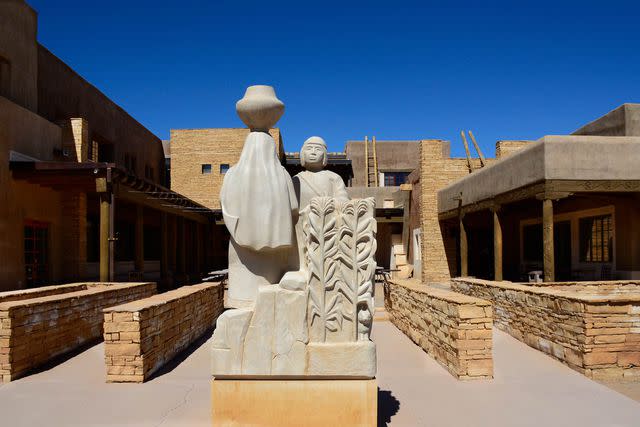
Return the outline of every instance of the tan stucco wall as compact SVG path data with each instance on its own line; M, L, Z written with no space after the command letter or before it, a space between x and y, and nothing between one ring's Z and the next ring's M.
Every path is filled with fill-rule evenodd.
M379 172L392 171L403 171L410 172L416 169L419 165L420 141L399 141L377 140L376 145L377 166ZM361 186L366 186L365 153L365 148L364 141L347 141L345 148L346 157L351 160L352 164L353 174L352 186L356 187Z

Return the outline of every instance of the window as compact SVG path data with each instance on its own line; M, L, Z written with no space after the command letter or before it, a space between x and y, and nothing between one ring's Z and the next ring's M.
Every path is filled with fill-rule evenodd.
M391 186L398 186L402 184L406 183L409 172L384 172L384 187Z
M202 164L202 174L211 174L212 169L211 164Z
M612 221L611 215L604 215L595 217L581 218L579 222L580 234L580 262L597 262L606 263L611 262L612 254L612 242L613 238Z
M220 167L220 174L226 174L226 173L229 169L229 164L221 164Z

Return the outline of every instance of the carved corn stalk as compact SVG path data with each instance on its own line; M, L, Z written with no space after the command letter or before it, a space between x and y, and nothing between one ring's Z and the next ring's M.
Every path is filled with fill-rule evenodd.
M309 275L309 289L310 295L308 315L309 335L310 341L319 342L326 342L327 331L337 331L342 325L342 295L332 291L338 278L338 261L336 255L338 251L337 236L337 216L334 199L327 197L318 197L311 200L304 227L306 244L306 252L305 256Z
M339 291L349 303L343 306L342 313L343 317L352 320L354 324L352 340L369 340L374 310L374 277L376 265L375 258L375 252L377 247L376 238L377 225L374 217L375 203L374 198L357 199L346 202L340 207L341 225L339 235L339 252L341 279L338 284Z

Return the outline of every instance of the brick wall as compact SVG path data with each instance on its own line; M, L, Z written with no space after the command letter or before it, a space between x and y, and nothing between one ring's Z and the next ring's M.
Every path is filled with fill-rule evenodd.
M246 138L250 131L246 128L217 128L213 129L191 129L171 130L171 189L211 209L221 209L219 196L224 175L220 173L220 164L227 164L232 166L238 162ZM280 132L278 128L270 130L270 134L278 144L277 151L282 157L284 154ZM211 174L202 174L202 164L211 164Z
M506 157L530 145L535 141L525 140L502 140L496 142L496 158L501 159Z
M80 284L80 290L76 284L66 286L65 293L49 294L54 291L49 288L40 292L11 292L0 304L0 372L3 382L11 381L55 357L73 350L83 345L100 339L102 334L102 309L125 302L147 297L157 292L155 283L135 283L97 284Z
M458 379L486 379L493 378L492 338L492 307L488 301L422 285L415 281L399 281L390 283L385 290L385 306L392 322L396 326Z
M457 257L456 251L455 236L446 230L442 229L438 218L437 191L469 174L466 158L449 158L447 150L448 142L441 140L422 140L421 145L421 165L419 182L421 195L420 202L420 208L422 231L422 282L444 282L449 280L456 271L455 261ZM475 170L480 167L480 159L472 159L472 165ZM487 159L488 164L494 163L496 159Z
M153 373L213 327L219 314L223 311L223 286L218 283L205 283L199 285L187 286L142 300L110 308L104 311L105 358L108 382L142 382L149 378Z
M565 286L559 283L542 286L532 286L506 282L496 282L466 278L453 280L452 287L456 291L491 301L495 308L495 322L498 327L521 341L559 360L578 372L595 379L619 379L640 381L640 288L637 282L601 282L601 287L591 281L589 285Z

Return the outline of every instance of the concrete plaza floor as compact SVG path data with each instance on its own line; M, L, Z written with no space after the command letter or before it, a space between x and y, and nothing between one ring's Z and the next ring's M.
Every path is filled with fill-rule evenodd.
M640 403L586 378L543 354L496 330L494 336L495 380L489 381L459 382L387 321L375 322L374 337L378 345L379 425L402 426L489 426L493 427L508 426L640 426ZM7 426L210 426L209 345L208 341L199 345L178 364L170 367L145 384L105 384L104 379L103 344L96 345L56 366L0 387L0 425Z

